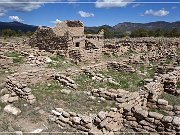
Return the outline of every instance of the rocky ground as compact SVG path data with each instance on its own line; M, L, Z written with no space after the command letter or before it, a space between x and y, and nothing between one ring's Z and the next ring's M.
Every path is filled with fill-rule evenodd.
M49 132L77 134L118 134L121 132L129 133L134 132L162 132L168 134L175 134L180 131L180 69L179 65L180 51L180 39L170 39L160 42L158 38L146 41L137 39L130 41L116 41L112 48L104 48L104 52L99 60L95 62L91 61L84 63L83 62L76 64L69 60L61 56L56 55L37 48L31 48L28 43L28 39L14 38L16 39L0 39L0 130L2 132L12 132L16 134L29 133L45 133Z

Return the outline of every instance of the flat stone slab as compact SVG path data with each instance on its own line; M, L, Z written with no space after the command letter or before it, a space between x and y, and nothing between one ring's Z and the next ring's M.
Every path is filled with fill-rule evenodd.
M20 109L16 107L11 104L7 105L6 105L4 109L5 112L10 113L14 115L17 115L21 113L21 110Z

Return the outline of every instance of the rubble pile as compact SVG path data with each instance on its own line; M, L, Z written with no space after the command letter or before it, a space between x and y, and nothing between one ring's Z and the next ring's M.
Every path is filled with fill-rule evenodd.
M174 116L166 116L162 114L156 112L152 112L145 109L142 106L138 105L130 106L132 105L126 106L120 106L117 108L113 108L108 112L100 111L97 115L91 116L86 116L72 112L67 112L65 111L61 108L56 108L54 111L53 109L51 115L49 116L49 120L55 122L62 127L65 127L67 124L77 129L78 130L86 132L90 134L108 134L110 133L123 131L125 128L130 126L132 128L136 131L143 132L171 132L171 134L174 134L179 131L180 121L180 117Z
M112 90L114 89L106 90L105 88L101 88L99 89L93 89L91 92L92 95L98 97L102 97L108 100L114 100L118 103L120 108L123 107L131 105L131 106L140 105L140 106L144 104L146 107L147 99L145 97L148 95L142 91L140 92L129 92L122 89Z
M47 64L52 62L52 61L49 57L45 56L39 56L29 55L27 60L27 64L29 64L35 66L39 66Z
M165 100L159 98L162 93L166 92L167 87L164 87L166 83L167 79L167 74L175 76L173 80L175 84L179 79L179 67L168 69L163 66L164 71L161 71L159 66L159 68L154 79L145 79L145 84L143 88L139 91L135 92L130 92L120 89L115 90L113 89L108 89L104 88L94 89L91 92L92 96L103 98L107 100L115 100L117 107L115 108L111 108L111 111L105 112L101 111L96 115L91 118L91 125L89 129L79 128L75 123L69 124L73 127L79 130L93 134L99 133L106 134L111 133L119 131L123 131L127 126L139 132L169 132L172 134L176 134L176 132L179 132L180 122L179 123L180 117L180 106L175 105L171 105ZM151 108L161 109L168 114L167 115L156 112L151 111ZM97 75L90 70L83 70L87 75L93 77ZM56 124L59 118L55 113L56 117L54 120ZM81 121L81 118L78 119ZM101 76L96 76L99 77Z
M54 122L55 122L62 127L66 127L64 126L69 125L82 131L83 131L87 132L91 130L92 126L92 122L93 122L91 117L87 116L82 116L84 115L77 114L73 112L69 112L65 111L61 108L55 108L55 110L52 110L50 117L49 115L49 120L53 121Z
M77 89L77 85L75 84L74 80L73 80L70 78L62 74L54 74L56 75L52 76L55 80L57 80L63 85L69 87L73 89Z
M159 99L156 101L155 102L152 107L152 104L149 105L148 103L147 105L152 108L153 106L153 108L160 109L167 113L168 115L172 116L176 116L180 117L180 106L174 105L170 105L167 100L161 99Z
M134 129L137 131L142 132L169 132L172 134L177 134L175 133L179 131L180 121L179 123L180 117L174 116L166 116L162 114L155 112L148 111L144 109L139 106L132 107L128 106L124 108L125 124L129 125Z
M176 53L176 51L179 47L180 49L180 43L179 39L173 38L166 39L162 38L138 38L134 39L116 39L113 43L108 40L107 41L106 40L103 48L104 52L109 53L114 53L118 55L124 54L122 52L129 54L131 53L131 55L134 54L131 58L130 62L134 63L138 63L141 64L141 63L149 61L160 62L166 63L168 59L177 64L178 64L178 60L179 58Z
M24 99L31 104L35 102L36 100L36 99L32 93L30 88L28 88L26 84L22 84L18 82L15 78L10 78L10 76L6 82L6 87L8 90L10 94L9 95L8 102L12 103L13 102L19 99L17 98L19 97Z
M90 70L86 69L84 71L85 75L87 75L93 80L104 82L108 82L115 85L119 85L119 83L118 83L113 80L114 79L110 77L106 77L99 73L96 73Z
M118 71L124 71L132 73L136 72L135 71L135 69L129 65L121 63L115 62L108 62L107 64L107 68L110 69Z
M4 54L1 55L0 53L0 69L6 69L10 68L13 64L13 60L8 58L9 57L2 55Z

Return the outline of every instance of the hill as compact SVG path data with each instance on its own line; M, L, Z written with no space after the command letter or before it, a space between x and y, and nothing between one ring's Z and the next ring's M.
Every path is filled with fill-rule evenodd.
M37 28L38 27L33 25L23 24L24 23L13 21L15 22L0 22L0 30L7 29L11 29L16 31L20 30L24 32L30 31L34 32Z
M160 21L156 21L158 22L142 23L134 23L128 22L120 23L114 26L113 27L114 30L123 31L121 32L130 31L136 30L142 28L146 30L151 30L159 28L162 29L166 30L170 30L174 28L180 28L180 21L169 23L171 22Z

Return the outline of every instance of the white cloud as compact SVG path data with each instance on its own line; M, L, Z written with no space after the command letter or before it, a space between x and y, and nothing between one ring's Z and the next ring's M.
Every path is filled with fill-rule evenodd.
M146 10L143 15L149 15L163 17L161 16L166 16L171 12L164 10L166 9L157 10L157 11L150 9L151 10Z
M61 22L63 22L58 19L54 20L56 21L51 21L51 23L56 23L54 24Z
M170 9L176 9L178 7L174 6Z
M0 13L4 13L11 10L23 12L28 12L33 10L36 9L40 8L43 4L43 2L53 2L58 1L56 0L1 0L0 7L1 10L0 11L2 10L5 12L0 12ZM31 3L33 2L40 2L38 3ZM61 0L58 0L59 1Z
M79 0L66 0L69 2L77 2Z
M4 3L0 3L0 8L4 10L8 10L23 11L33 11L31 10L39 8L42 4L43 3L28 3L28 2L32 2L29 0L18 0L18 1L18 2L27 2L26 3L15 3L16 2L17 2L17 1L17 0L5 0L1 0L1 2L6 2Z
M21 22L24 21L17 16L9 16L9 19L13 21Z
M0 17L1 17L5 15L5 11L1 9L0 10Z
M107 8L120 7L124 7L128 5L129 4L135 0L97 0L95 4L96 7L99 8Z
M141 6L141 4L135 4L131 7L135 8Z
M78 13L80 16L85 18L86 17L93 17L94 15L95 14L86 12L82 11L79 11Z
M4 16L6 14L2 12L1 14L0 12L0 17Z

